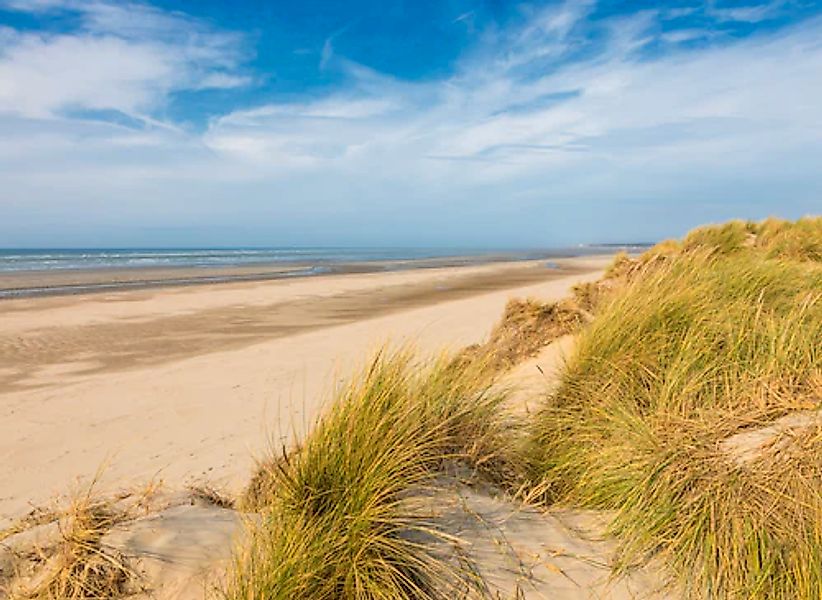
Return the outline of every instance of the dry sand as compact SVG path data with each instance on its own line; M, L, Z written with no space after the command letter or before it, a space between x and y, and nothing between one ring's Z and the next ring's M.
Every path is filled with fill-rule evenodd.
M345 377L381 344L413 342L423 352L458 348L485 339L509 298L531 296L547 299L563 297L574 283L596 279L609 258L561 259L562 271L547 269L544 263L507 263L477 266L332 276L307 279L233 283L52 298L0 301L0 524L69 489L81 478L88 478L104 465L103 487L128 486L156 477L175 487L203 478L234 491L248 479L254 460L270 442L286 444L315 417L335 378Z
M575 337L571 335L566 335L544 347L534 356L527 358L514 366L511 370L504 374L495 385L508 394L508 399L512 409L517 412L531 414L537 410L541 401L558 386L561 370L574 347Z
M443 476L433 489L429 501L432 520L438 528L458 540L458 555L476 576L488 598L514 600L670 600L678 597L675 591L667 589L663 570L655 563L628 570L620 576L614 576L613 571L616 543L607 537L606 532L613 515L600 511L557 509L543 512L517 502L491 489L483 489L468 485L459 477Z

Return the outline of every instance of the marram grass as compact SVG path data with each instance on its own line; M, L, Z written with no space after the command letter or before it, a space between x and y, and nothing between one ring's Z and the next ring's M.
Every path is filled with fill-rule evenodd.
M772 221L755 224L736 223L692 232L681 245L670 241L637 260L615 266L611 277L627 276L598 302L596 320L582 333L559 386L533 420L527 453L531 477L542 480L538 490L546 502L617 510L612 530L621 543L619 567L655 556L665 559L685 596L696 598L768 598L817 600L822 597L822 423L817 418L782 435L788 439L763 447L751 462L738 462L722 444L729 436L798 412L818 410L822 399L822 265L816 260L821 220L808 219L795 224Z
M789 221L773 218L758 222L735 220L719 225L709 225L697 228L688 233L681 244L669 241L662 246L658 246L655 250L669 252L677 247L685 252L697 249L708 250L716 254L725 255L742 252L750 254L761 254L768 258L778 258L796 261L822 261L822 217L805 217L796 221Z
M249 542L237 555L225 595L233 599L330 600L344 598L360 599L453 598L458 589L464 591L468 584L458 571L430 552L433 546L422 541L436 541L438 535L409 507L408 491L427 484L444 460L463 460L492 476L504 479L510 471L498 450L507 443L501 397L486 393L487 381L481 370L467 367L456 369L446 360L427 365L412 364L408 355L380 356L339 395L298 449L264 463L244 502L262 512L262 521L253 527Z

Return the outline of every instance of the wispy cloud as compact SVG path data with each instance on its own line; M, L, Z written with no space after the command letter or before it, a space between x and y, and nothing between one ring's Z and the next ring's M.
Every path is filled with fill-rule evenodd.
M5 157L0 179L8 197L32 199L56 210L48 189L70 190L75 197L101 198L115 190L132 214L150 214L146 197L166 202L157 210L184 213L187 201L218 220L240 205L258 221L261 214L296 224L327 214L335 227L348 221L338 215L387 214L388 208L412 223L430 203L447 223L448 210L486 228L517 224L535 241L540 233L524 212L545 215L550 207L576 206L580 214L629 215L660 206L685 220L725 215L721 206L771 206L775 188L795 194L798 211L822 191L822 174L806 165L822 159L822 82L822 20L816 19L738 39L686 22L674 27L692 8L653 10L593 21L593 2L568 2L525 11L517 23L478 31L450 75L408 82L351 60L333 50L333 36L327 39L319 66L338 69L343 82L310 97L246 106L214 115L202 131L191 131L162 119L162 105L177 91L207 88L229 89L249 83L242 38L177 13L163 12L143 4L39 0L18 4L32 11L72 11L83 19L78 32L46 35L0 30L0 156ZM706 11L715 21L765 19L780 7L767 4L732 14L713 4ZM139 121L108 118L109 110ZM691 202L702 205L702 211L687 212ZM60 118L44 128L37 120Z
M689 29L681 29L662 33L659 38L666 43L676 44L690 42L697 40L701 40L715 37L717 33L709 30L694 28Z
M778 16L786 4L785 0L774 0L769 2L742 6L725 7L712 0L708 4L708 14L721 21L732 21L750 23L758 23Z
M578 60L563 60L567 52L581 43L568 37L585 13L551 10L536 16L521 29L506 32L504 37L514 41L515 52L494 63L481 53L464 63L460 71L448 79L430 82L405 83L352 69L347 89L308 106L273 105L254 111L245 111L215 120L207 133L207 143L216 144L223 137L251 136L258 144L270 134L274 146L313 165L313 160L351 161L398 158L406 169L418 168L430 156L466 159L493 156L500 161L499 168L484 172L481 177L511 175L593 157L616 161L650 159L659 152L679 152L685 159L721 161L731 146L744 157L770 152L777 146L813 141L820 123L809 97L822 99L815 74L822 65L822 50L818 43L819 21L776 34L698 50L674 51L649 59L641 49L655 39L677 42L710 35L694 28L680 31L678 36L654 32L654 14L645 14L605 24L597 51ZM309 118L319 113L347 122L319 126ZM781 138L768 145L748 145L753 137L764 139L778 130ZM285 157L272 149L271 164L281 164ZM554 61L546 61L546 43L552 44ZM472 180L478 174L467 171L460 175ZM582 147L589 149L587 158L579 154ZM571 149L569 157L561 154L564 147ZM532 151L548 148L550 153Z

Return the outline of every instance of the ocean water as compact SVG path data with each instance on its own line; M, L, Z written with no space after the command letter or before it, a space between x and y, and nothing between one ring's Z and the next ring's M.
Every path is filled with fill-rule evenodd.
M104 248L100 249L0 249L0 272L143 268L186 267L190 268L298 263L305 264L361 262L429 258L447 255L427 250L368 249L300 248L170 248L125 249Z
M361 248L224 248L82 249L0 249L0 299L48 295L77 294L149 287L292 277L304 277L330 273L385 271L438 266L453 266L501 261L545 259L545 267L554 268L553 258L614 252L618 249L635 250L641 246L600 245L540 250L516 250ZM219 267L243 267L260 267L249 273L240 273ZM154 275L157 268L167 269L164 274Z
M610 246L580 246L572 248L562 248L539 250L485 250L453 248L446 249L426 248L411 249L405 248L200 248L178 249L171 248L127 249L0 249L0 273L36 271L58 271L104 269L183 267L196 268L294 264L313 268L313 272L323 272L323 266L376 262L401 263L431 259L464 258L471 261L533 259L592 254L615 250Z

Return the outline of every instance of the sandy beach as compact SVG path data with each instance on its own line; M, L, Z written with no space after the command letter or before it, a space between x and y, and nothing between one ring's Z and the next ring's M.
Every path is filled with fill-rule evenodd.
M555 260L557 268L548 268L545 260L263 281L251 281L70 296L4 300L0 306L0 524L61 493L103 469L102 487L126 486L157 478L175 487L203 480L233 491L245 483L257 457L269 443L286 444L314 418L335 381L347 375L381 345L411 343L424 352L459 348L486 338L510 297L561 298L575 282L597 279L609 256Z
M822 3L761 0L657 3L532 0L525 2L185 2L177 0L0 0L0 600L639 600L822 600L822 118Z

